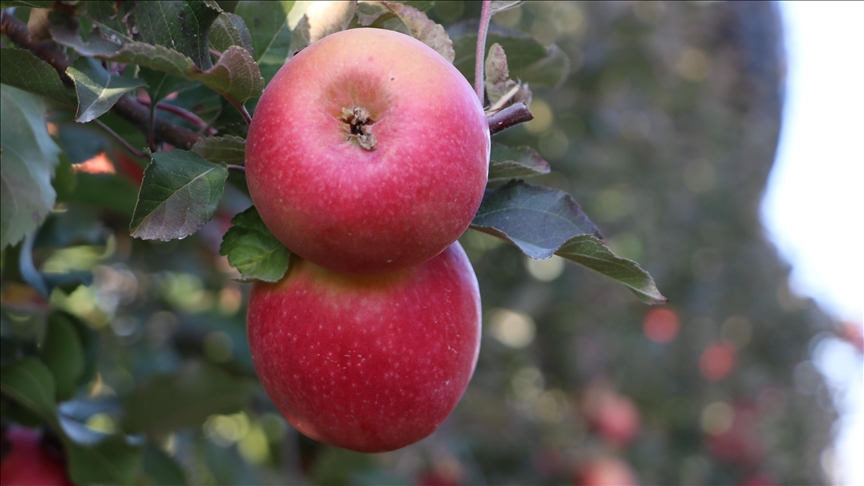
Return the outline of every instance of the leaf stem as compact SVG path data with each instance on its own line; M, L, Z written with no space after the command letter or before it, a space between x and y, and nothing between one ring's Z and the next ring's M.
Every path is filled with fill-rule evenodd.
M133 147L128 141L123 138L108 126L99 120L94 118L93 122L102 129L124 147L128 152L134 156L141 158L149 158L148 154Z
M475 91L481 103L484 104L484 85L485 47L490 19L491 19L491 0L483 0L479 27L475 61Z
M517 102L487 117L487 121L490 129L490 134L495 134L518 124L532 120L534 117L524 102Z
M209 125L202 119L193 113L178 106L162 103L157 103L155 108L173 114L191 123L200 129L201 128L205 128ZM138 102L146 106L151 106L151 101L147 99L138 98ZM210 135L216 135L216 130L209 128L207 133Z

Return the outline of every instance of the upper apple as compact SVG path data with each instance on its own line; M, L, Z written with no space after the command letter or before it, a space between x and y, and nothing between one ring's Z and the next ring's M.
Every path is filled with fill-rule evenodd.
M304 258L333 271L358 274L373 274L393 271L422 263L444 250L467 229L480 204L487 181L490 137L484 110L469 84L456 68L428 46L404 34L380 29L352 29L327 36L298 53L284 65L266 88L256 108L247 139L246 174L251 197L268 229L287 247Z

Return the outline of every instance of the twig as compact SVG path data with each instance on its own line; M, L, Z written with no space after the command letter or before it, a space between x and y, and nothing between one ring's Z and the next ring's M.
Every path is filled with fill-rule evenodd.
M522 102L517 102L498 112L487 117L490 133L493 135L518 124L532 120L534 118L527 106Z
M49 63L59 74L64 83L69 86L74 86L72 80L67 76L66 71L71 64L67 56L55 43L46 41L37 43L33 40L25 23L3 9L0 18L0 31L4 34L16 45L32 52L41 59ZM153 123L154 138L182 149L189 149L201 136L195 132L174 124L163 118L155 117ZM150 130L150 109L137 102L133 97L125 96L120 98L110 110L131 123L144 134L148 134Z
M199 128L206 128L208 123L193 113L180 107L173 105L162 103L157 103L155 108L173 114L191 123ZM138 98L138 102L146 106L151 106L151 102L150 100ZM216 131L211 128L207 131L209 135L215 135Z
M128 141L123 138L109 127L98 119L94 119L93 122L95 123L119 143L130 153L134 156L141 158L149 158L148 154L133 147Z
M485 47L489 23L491 18L491 0L483 0L479 27L475 61L475 91L482 105L484 103L484 87Z
M210 48L209 51L210 54L214 56L218 59L221 58L222 54L222 53L212 48Z

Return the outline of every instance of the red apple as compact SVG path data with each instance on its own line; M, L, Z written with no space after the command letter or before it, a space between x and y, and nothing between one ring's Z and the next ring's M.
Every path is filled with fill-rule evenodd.
M469 84L454 66L425 44L401 33L379 29L352 29L328 36L298 53L283 66L266 88L256 108L247 138L246 176L252 200L268 229L286 246L301 257L333 271L356 274L386 273L421 263L443 251L467 229L481 202L488 175L490 137L484 110Z
M636 486L640 483L635 473L628 463L617 457L611 456L593 459L579 468L574 483L578 486Z
M334 273L305 260L293 257L287 275L275 285L256 281L251 291L247 323L251 355L259 378L276 407L296 429L314 440L362 452L383 452L407 446L431 434L453 410L468 384L477 361L480 336L480 299L476 277L458 241L428 262L392 273L366 276Z
M630 398L620 394L606 385L599 384L589 387L585 394L583 405L583 413L594 430L607 442L619 448L623 448L629 445L639 434L641 427L641 419L639 410Z
M33 430L16 426L11 426L4 435L4 450L9 447L0 464L0 483L4 486L28 486L32 485L47 486L72 486L72 482L68 478L60 451L54 451L42 446L39 433Z

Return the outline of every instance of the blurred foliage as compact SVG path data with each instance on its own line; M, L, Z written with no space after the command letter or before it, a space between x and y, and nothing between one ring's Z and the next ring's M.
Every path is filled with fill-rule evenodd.
M251 203L234 173L212 220L190 238L165 242L132 239L128 229L143 161L127 155L102 133L73 123L68 113L49 111L49 131L63 149L54 183L59 202L34 237L3 251L2 316L3 418L31 425L56 421L78 452L129 464L136 484L557 484L573 482L595 458L622 457L644 484L743 484L756 477L771 477L776 484L818 484L827 481L821 460L835 415L827 389L809 358L834 325L813 303L796 297L787 286L788 269L764 237L757 210L777 144L783 95L782 34L775 5L765 3L529 2L493 17L492 35L518 30L530 33L541 46L566 55L571 73L559 88L532 87L534 121L494 137L507 145L535 147L552 168L531 182L570 192L593 219L617 254L642 262L671 302L663 307L646 307L615 282L558 258L530 261L515 247L473 230L461 238L479 277L485 316L480 362L468 390L450 419L431 438L396 452L368 456L322 445L301 436L283 420L256 381L245 336L245 305L248 289L218 250L232 217ZM60 353L76 366L60 369L49 359L44 364L60 378L51 392L64 400L54 417L36 417L11 397L28 392L17 357ZM221 133L244 134L239 113L213 93L193 84L167 102L211 121ZM479 2L438 2L426 12L452 34L476 31ZM138 147L147 143L132 126L110 114L100 119ZM145 430L146 446L123 435ZM100 156L109 160L110 170L98 165ZM55 352L59 340L75 343ZM514 77L526 67L510 64ZM230 12L238 2L219 2ZM98 483L126 480L101 476ZM27 20L23 6L14 14Z

